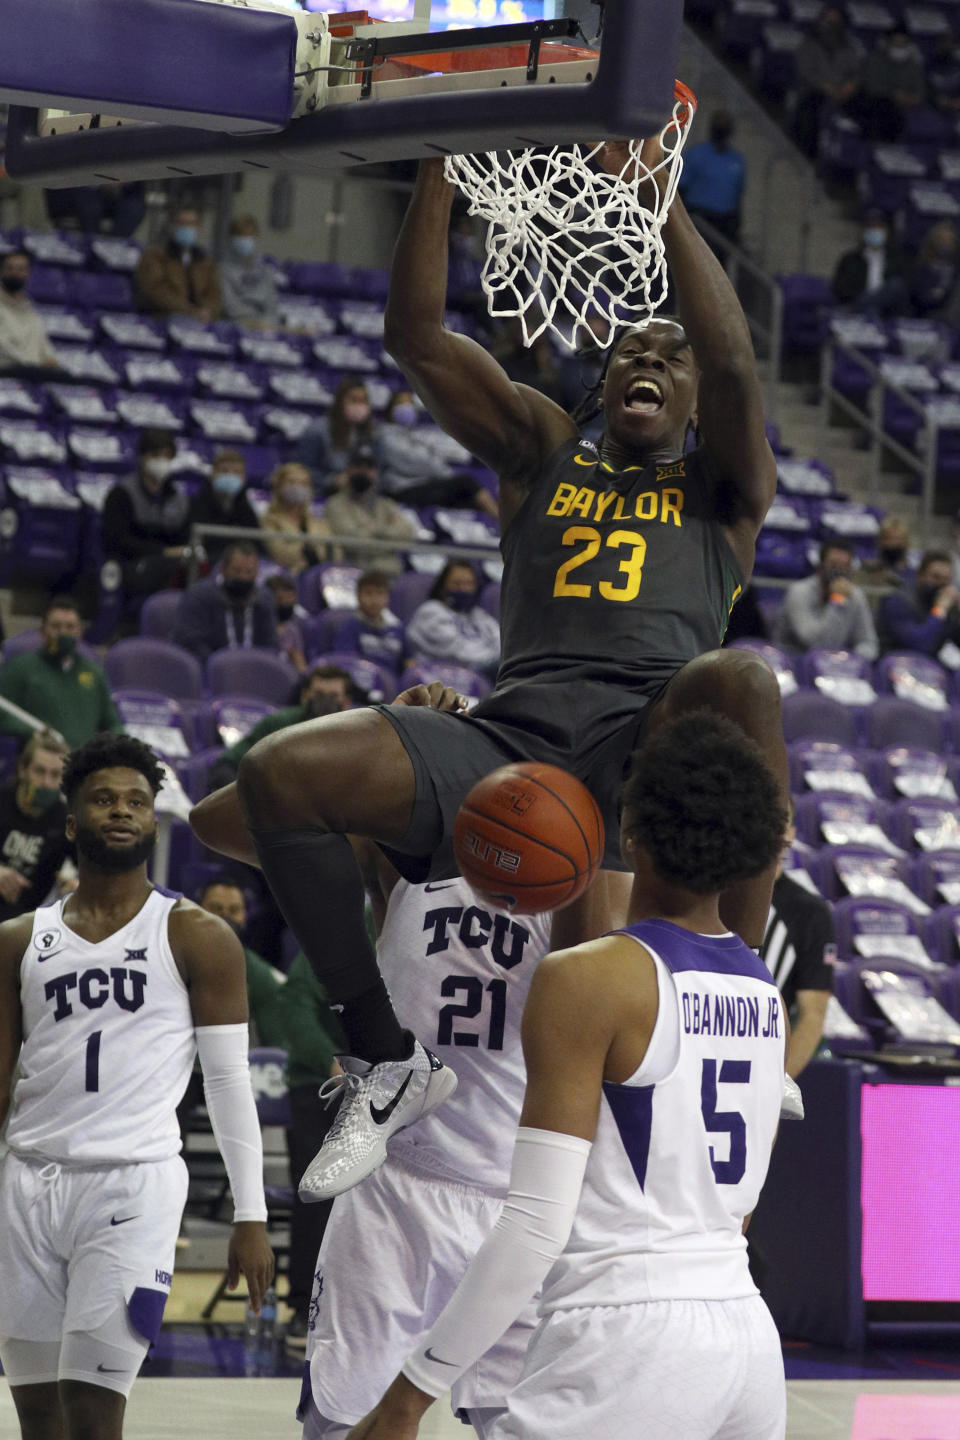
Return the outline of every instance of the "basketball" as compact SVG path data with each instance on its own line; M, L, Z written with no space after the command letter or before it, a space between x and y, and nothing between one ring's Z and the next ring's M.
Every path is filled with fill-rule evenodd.
M600 866L605 844L604 824L598 805L583 784L561 768L532 762L501 766L471 788L455 819L454 850L461 874L479 894L522 915L554 910L570 903L583 892Z

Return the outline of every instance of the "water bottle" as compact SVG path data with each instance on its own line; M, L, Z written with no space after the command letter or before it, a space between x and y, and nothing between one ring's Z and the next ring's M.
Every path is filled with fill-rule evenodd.
M275 1288L270 1285L263 1295L259 1320L258 1354L259 1364L259 1374L264 1375L274 1374L276 1367L277 1318L277 1300Z
M260 1328L261 1318L252 1308L248 1301L245 1312L244 1325L244 1372L247 1377L258 1375L260 1339Z

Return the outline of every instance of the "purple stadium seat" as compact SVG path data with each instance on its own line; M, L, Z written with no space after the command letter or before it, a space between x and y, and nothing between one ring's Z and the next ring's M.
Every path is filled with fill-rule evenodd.
M113 696L121 719L127 732L149 744L166 759L172 762L186 759L195 745L193 727L176 701L153 689L113 688Z
M807 652L799 661L805 683L842 704L860 706L871 704L876 697L871 678L871 663L864 657L852 652L818 649Z
M893 1037L891 1028L872 998L862 979L863 972L880 969L900 975L915 977L926 993L933 995L939 992L938 977L920 967L894 957L886 958L882 962L859 959L837 968L835 974L835 989L838 999L852 1019L869 1030L879 1043Z
M788 745L791 789L797 793L805 789L836 794L858 794L870 799L875 793L867 772L867 759L864 754L832 742L804 739Z
M356 607L356 583L363 572L360 566L324 563L309 568L299 576L298 587L300 603L314 615L326 609L339 610Z
M202 799L208 792L208 775L210 766L223 756L223 747L206 747L176 764L175 768L185 791L190 799L195 803Z
M372 700L392 700L403 686L399 683L396 674L388 669L352 652L341 652L333 651L313 658L310 664L324 664L335 665L348 672L357 685Z
M804 578L812 569L807 554L807 540L803 537L794 537L761 530L757 540L755 573L759 576L788 579Z
M399 576L392 586L390 594L390 608L404 623L408 622L416 609L425 601L436 575L410 572Z
M183 648L161 639L141 636L117 641L106 654L105 669L112 687L159 691L176 699L200 699L203 692L202 670L196 658Z
M126 274L105 272L85 272L72 277L69 295L71 303L93 311L109 310L127 312L134 310L134 298L132 281Z
M948 763L941 753L908 745L897 745L888 748L870 759L869 768L872 781L878 793L891 798L912 797L939 798L951 801L956 799L956 790L950 777Z
M816 692L802 690L785 698L783 702L783 726L785 739L789 742L803 739L831 741L843 746L855 748L858 739L856 718L851 709Z
M936 979L936 992L942 1006L954 1020L960 1022L960 967L954 966Z
M889 822L888 805L883 801L846 793L803 793L796 801L796 819L798 836L809 845L819 846L825 842L834 845L870 845L882 849L895 849L888 841L887 826Z
M3 660L8 660L19 654L35 652L40 649L42 642L42 634L40 628L30 628L7 638L3 644L2 651ZM100 659L96 649L80 641L77 647L78 652L85 658L99 665Z
M400 678L400 689L405 689L417 684L427 684L438 680L470 698L479 700L490 692L490 684L482 675L470 669L442 662L437 662L421 659L406 668Z
M882 656L875 664L875 681L879 691L934 711L942 711L948 708L948 674L936 659L912 652L894 652Z
M822 895L832 900L848 893L856 893L857 889L866 890L870 897L883 898L902 903L901 885L908 886L912 870L907 859L887 854L871 847L825 845L813 856L811 873Z
M913 863L913 888L923 901L932 906L941 905L945 902L952 905L960 905L960 852L936 852L922 856Z
M272 651L250 648L226 648L212 653L206 663L205 675L208 688L212 696L243 695L261 699L278 707L288 704L297 679L297 673L289 661Z
M916 919L906 907L888 901L848 896L837 901L833 907L838 951L842 959L867 958L877 954L909 960L923 959L918 946L922 944Z
M239 741L275 708L273 704L247 695L227 695L219 696L211 705L211 712L214 736L218 737L224 746L231 746Z
M945 748L947 741L947 728L943 716L923 707L892 696L882 696L865 713L866 739L870 748L881 749L898 745L913 745L935 751Z
M908 850L919 850L929 853L939 850L960 851L960 805L956 802L909 798L897 801L892 807L890 817L891 833L899 845Z
M942 963L956 966L960 965L960 905L945 905L938 908L923 922L922 931L926 946L932 957ZM953 1010L955 1018L960 1018Z
M784 349L789 352L819 352L827 335L830 314L836 304L828 278L817 275L796 274L777 277L783 297L783 319Z
M798 658L763 640L745 637L732 642L729 647L747 650L759 656L770 666L776 676L782 698L794 694L798 687L796 663Z

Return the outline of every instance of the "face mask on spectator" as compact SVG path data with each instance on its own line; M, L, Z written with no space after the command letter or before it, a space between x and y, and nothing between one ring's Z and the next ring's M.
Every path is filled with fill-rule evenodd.
M243 602L249 599L255 587L253 581L238 579L223 579L222 586L225 595L232 601Z
M896 566L901 564L906 560L907 552L904 547L880 547L879 554L884 563L890 566Z
M50 653L58 659L65 659L74 655L77 647L77 637L69 634L60 634L50 643Z
M172 466L172 462L170 458L163 456L155 456L146 458L143 464L143 469L148 476L157 481L162 482L166 480L170 473Z
M928 609L932 608L939 592L942 587L936 585L926 584L917 584L916 591L919 601Z
M394 423L404 426L413 426L417 423L418 413L416 406L411 402L401 402L394 407L391 417Z
M185 249L191 248L196 244L197 238L197 230L195 226L189 225L180 225L175 228L173 233L176 244Z
M373 487L375 482L373 476L367 472L363 471L357 471L350 474L349 479L349 486L352 493L358 496L366 495Z
M445 597L446 604L451 608L460 613L467 613L475 608L477 600L476 592L470 591L451 591Z
M864 230L864 241L867 246L871 248L880 248L885 244L887 232L883 227L869 227Z
M4 275L0 283L5 291L12 295L20 294L26 286L26 279L22 275Z
M336 697L328 692L323 691L307 697L303 703L309 718L318 718L340 712L340 706Z
M305 504L309 501L310 493L307 486L299 484L289 484L280 489L280 498L283 504L293 507Z
M60 788L48 787L38 787L29 782L27 804L35 809L47 810L60 799Z
M239 258L247 258L254 254L256 242L255 237L248 235L236 235L231 238L231 245L234 252Z
M344 415L348 422L354 425L363 425L371 418L371 407L367 401L349 401L344 406Z
M231 498L237 495L242 489L245 483L244 476L235 472L221 471L213 475L213 489L219 494Z
M275 606L275 612L277 620L282 623L293 619L295 606L292 604L286 604Z

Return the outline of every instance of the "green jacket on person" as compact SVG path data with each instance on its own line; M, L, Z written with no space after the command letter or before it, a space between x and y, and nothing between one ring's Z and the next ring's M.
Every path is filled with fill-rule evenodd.
M106 675L99 665L76 653L65 666L60 658L39 650L18 655L0 665L0 694L60 733L72 748L77 748L101 731L122 731L123 727L111 695ZM0 709L0 733L27 736L32 733L32 728Z

